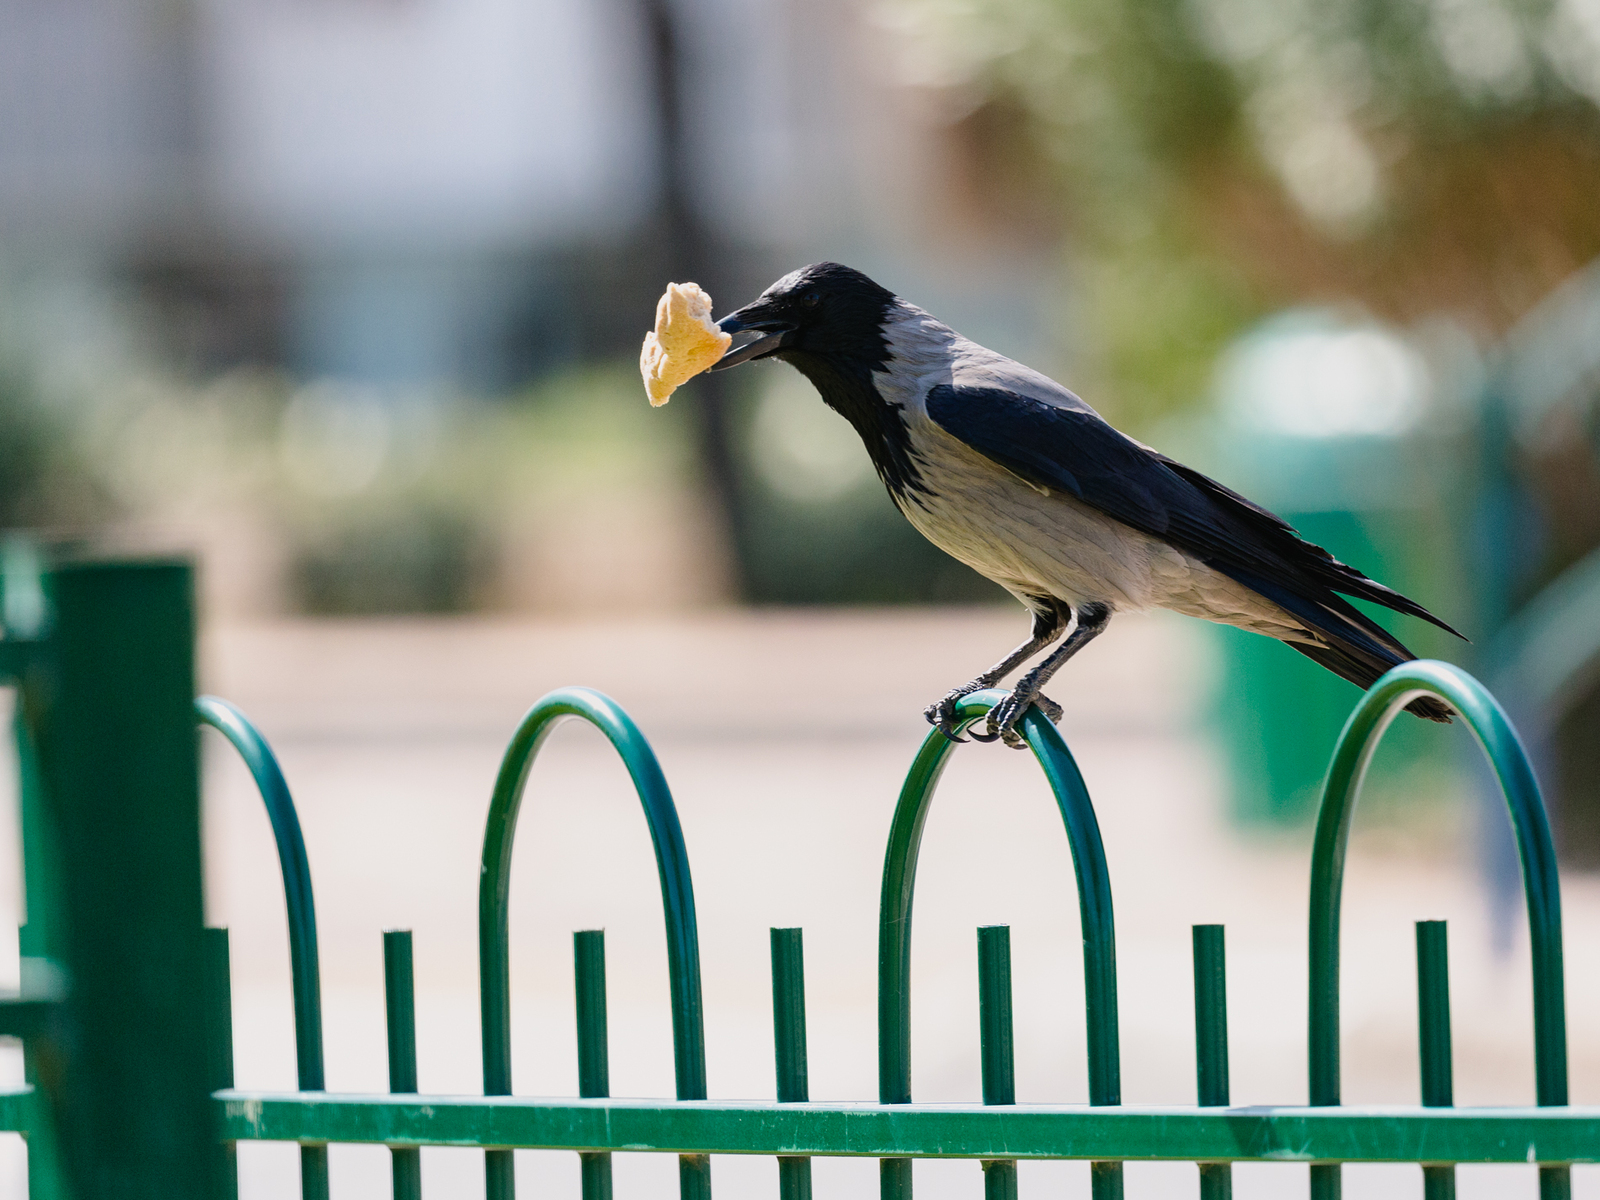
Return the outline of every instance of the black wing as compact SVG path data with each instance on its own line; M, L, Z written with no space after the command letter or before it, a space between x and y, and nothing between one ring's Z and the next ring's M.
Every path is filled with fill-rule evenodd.
M1298 535L1285 521L1208 477L1124 436L1091 410L1066 407L1006 389L938 385L927 393L927 412L944 430L1033 485L1060 491L1140 531L1165 540L1276 603L1314 629L1338 639L1351 662L1331 668L1346 676L1364 675L1368 684L1399 657L1412 657L1398 641L1342 598L1341 593L1426 620L1458 636L1462 635L1414 601L1374 581ZM1356 661L1368 669L1352 671Z

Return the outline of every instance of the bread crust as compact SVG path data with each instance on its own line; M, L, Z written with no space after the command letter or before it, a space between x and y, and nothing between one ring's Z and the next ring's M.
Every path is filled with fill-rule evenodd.
M731 335L720 331L711 319L712 299L697 283L669 283L657 306L655 328L645 336L640 359L641 372L651 406L663 406L677 387L719 361L731 345Z

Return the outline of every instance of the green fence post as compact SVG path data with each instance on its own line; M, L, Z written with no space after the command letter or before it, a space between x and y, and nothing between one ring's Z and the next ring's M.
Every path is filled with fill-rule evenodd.
M1416 946L1417 950L1419 1047L1422 1104L1427 1107L1451 1107L1453 1103L1453 1076L1451 1024L1448 977L1447 925L1441 920L1416 922ZM1424 1163L1425 1200L1454 1200L1456 1195L1454 1165Z
M54 991L63 976L57 963L63 948L59 913L56 909L60 872L55 838L50 826L52 818L44 803L32 739L19 704L14 721L15 745L20 767L19 792L25 905L30 919L18 932L23 996ZM54 1128L54 1110L47 1102L36 1105L34 1126L26 1136L29 1200L62 1200L69 1195ZM46 1075L51 1068L51 1049L40 1039L24 1040L24 1068L26 1082L41 1087L41 1067Z
M987 1105L1015 1105L1013 1016L1009 926L983 926L978 929L981 1070L983 1103ZM1018 1200L1017 1162L1013 1159L982 1160L986 1200Z
M387 1050L388 1058L389 1092L396 1094L415 1094L418 1090L413 945L411 932L407 930L390 930L383 933ZM391 1152L392 1193L394 1200L421 1200L420 1149L415 1147L392 1147Z
M580 1098L609 1098L609 1050L604 933L603 929L574 932L574 973ZM611 1153L584 1153L580 1155L582 1200L610 1200L613 1194Z
M28 1200L64 1200L69 1194L54 1132L54 1112L46 1102L33 1104L29 1126L24 1135L27 1159ZM20 999L30 1000L60 996L59 970L50 960L28 954L31 940L27 925L18 929L22 979ZM23 1041L24 1081L36 1089L41 1089L41 1053L44 1057L45 1074L55 1068L51 1062L51 1047L45 1038L25 1037Z
M40 787L36 754L25 711L24 688L49 689L46 656L50 617L43 557L31 542L16 536L0 539L0 684L20 687L10 728L18 762L19 810L25 910L30 918L18 931L22 973L22 1000L29 1002L56 991L61 974L56 961L63 947L58 908L60 869L56 839ZM32 1126L26 1134L29 1197L33 1200L55 1200L68 1194L53 1130L53 1115L47 1103L35 1104ZM44 1038L23 1039L25 1081L38 1085L42 1053L49 1070L49 1049Z
M1218 925L1194 925L1192 931L1195 1001L1197 1105L1224 1107L1230 1103L1230 1089L1226 989L1224 926ZM1201 1200L1228 1200L1231 1196L1232 1171L1230 1163L1199 1163Z
M208 1087L212 1092L233 1087L234 1073L229 936L227 928L205 928L203 934L208 1074ZM233 1141L219 1141L214 1158L214 1194L221 1200L236 1200L238 1188L236 1145Z
M806 1102L809 1098L802 931L798 928L771 928L770 936L773 995L776 1096L784 1104ZM810 1200L812 1191L810 1158L798 1156L779 1156L780 1200Z
M45 683L22 685L23 710L37 755L39 792L58 855L58 885L40 913L56 925L54 955L69 983L63 1014L64 1037L48 1048L54 1066L38 1075L52 1099L62 1160L74 1200L201 1200L212 1192L217 1123L208 1095L199 780L194 704L194 630L191 568L182 562L74 563L56 567L47 579L54 610Z

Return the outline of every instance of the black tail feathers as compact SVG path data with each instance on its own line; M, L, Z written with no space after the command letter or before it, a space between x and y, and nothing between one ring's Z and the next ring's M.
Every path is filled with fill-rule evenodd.
M1415 656L1401 648L1401 652L1393 655L1392 661L1382 661L1364 650L1343 646L1285 642L1290 647L1335 673L1364 689L1368 688L1389 669L1401 662L1414 660ZM1407 705L1407 711L1419 717L1442 723L1452 723L1452 710L1436 697L1420 697Z
M1235 570L1231 576L1279 605L1299 620L1307 633L1319 640L1314 642L1286 641L1287 645L1345 679L1367 689L1392 667L1416 657L1396 638L1334 591L1326 591L1315 597L1281 582ZM1394 610L1418 615L1455 634L1461 635L1411 600L1351 572L1370 586L1371 597ZM1407 705L1407 710L1417 716L1442 723L1452 722L1451 709L1437 698L1421 697ZM1308 543L1301 543L1308 549L1326 553Z

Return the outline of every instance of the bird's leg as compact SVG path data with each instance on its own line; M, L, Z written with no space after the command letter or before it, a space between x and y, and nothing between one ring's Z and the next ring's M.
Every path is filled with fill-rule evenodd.
M990 741L1001 738L1014 749L1025 748L1026 743L1015 728L1030 704L1037 705L1050 721L1057 721L1061 713L1060 707L1040 694L1042 688L1071 657L1107 627L1111 613L1110 607L1102 604L1087 604L1077 607L1077 625L1063 644L1023 678L1004 700L989 711L984 734L972 733L974 740Z
M950 691L945 697L925 709L925 719L952 740L965 741L956 732L956 712L960 701L968 695L991 687L1034 654L1059 638L1071 623L1072 610L1051 599L1041 601L1041 608L1034 610L1032 634L1028 641L1018 646L999 662L967 683ZM1053 720L1059 718L1060 712L1058 706Z

